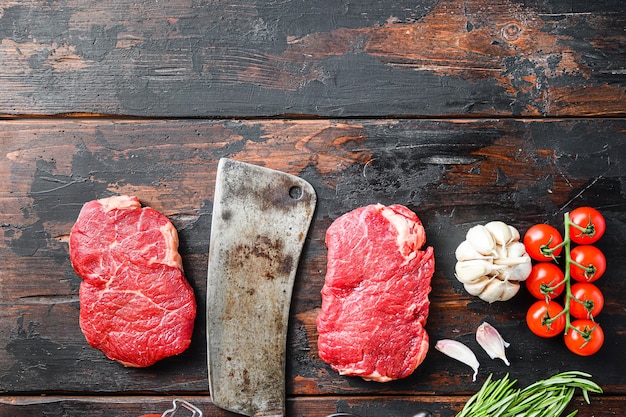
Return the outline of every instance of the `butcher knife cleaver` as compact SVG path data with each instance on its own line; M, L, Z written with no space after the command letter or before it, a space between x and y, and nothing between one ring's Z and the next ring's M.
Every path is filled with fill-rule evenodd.
M301 178L282 172L225 158L218 163L211 230L208 265L207 316L207 349L210 393L213 403L223 409L249 416L285 416L285 376L287 328L292 290L299 259L316 204L316 195L312 186Z

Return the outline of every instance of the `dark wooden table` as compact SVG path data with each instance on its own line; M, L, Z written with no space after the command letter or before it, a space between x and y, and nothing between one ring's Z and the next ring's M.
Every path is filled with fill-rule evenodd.
M428 408L438 416L454 416L490 373L502 378L507 372L523 386L565 370L589 371L606 392L586 405L578 395L569 409L580 408L579 416L626 416L626 279L626 17L622 0L552 2L506 0L326 1L195 1L84 2L75 0L23 2L0 0L0 411L0 416L133 416L166 410L174 397L189 399L211 417L232 416L212 405L208 391L205 337L206 266L215 172L218 159L225 156L297 174L314 184L319 201L294 288L288 341L287 392L289 417L322 417L334 411L352 411L364 416L410 417L418 409ZM354 208L375 202L405 204L420 215L436 255L428 330L433 341L450 337L469 344L482 362L478 382L472 383L469 368L431 349L424 363L406 380L381 384L336 375L317 355L315 323L325 271L324 231L336 217ZM78 326L78 279L68 259L68 233L84 201L116 194L131 194L167 215L179 230L184 267L200 304L193 342L188 352L145 369L126 369L87 345ZM606 307L598 318L606 333L606 343L598 354L584 359L568 352L559 338L544 340L531 335L523 318L532 298L523 290L512 301L488 304L468 295L454 276L454 250L472 225L499 219L523 231L538 221L561 225L564 213L580 205L594 205L605 215L609 229L599 245L608 258L608 271L598 284L606 295ZM510 367L489 359L474 341L475 328L487 319L510 341Z

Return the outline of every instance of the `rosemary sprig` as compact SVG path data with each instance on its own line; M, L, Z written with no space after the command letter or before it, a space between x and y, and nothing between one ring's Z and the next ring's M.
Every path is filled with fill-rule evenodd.
M479 391L470 398L457 417L542 417L546 416L559 417L563 412L575 394L576 389L580 390L586 402L589 403L589 393L602 393L601 387L589 379L592 375L578 371L568 371L553 376L547 379L538 381L523 389L517 389L513 387L517 381L509 379L508 374L499 380L493 380L491 374L487 379ZM566 416L571 417L577 415L577 410Z

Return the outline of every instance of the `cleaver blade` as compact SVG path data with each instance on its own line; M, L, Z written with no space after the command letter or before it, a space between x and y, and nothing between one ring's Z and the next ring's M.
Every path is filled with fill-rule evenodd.
M217 407L248 416L285 416L285 377L287 328L292 291L299 259L315 208L316 195L312 186L301 178L282 172L225 158L219 160L217 171L208 261L207 308L207 346L209 387L212 401Z

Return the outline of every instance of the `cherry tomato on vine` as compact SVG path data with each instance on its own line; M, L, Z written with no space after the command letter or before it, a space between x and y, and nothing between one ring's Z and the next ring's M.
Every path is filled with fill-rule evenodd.
M545 224L537 224L530 227L524 236L523 242L525 246L526 250L530 257L538 261L551 261L561 253L563 239L559 231L551 225Z
M562 333L565 330L566 318L564 314L562 314L563 308L560 304L554 301L548 301L542 300L534 303L529 309L526 316L526 321L529 328L535 335L545 338L550 338Z
M569 213L570 220L572 224L569 229L570 239L577 244L591 244L596 242L602 237L606 229L606 223L602 214L597 210L591 207L580 207L573 210Z
M530 274L526 280L525 284L528 290L535 298L544 299L548 296L551 299L558 297L564 291L564 274L558 266L553 263L547 262L540 262L533 265Z
M604 273L606 269L606 259L601 250L594 246L590 245L580 245L570 250L570 257L572 262L570 265L570 273L572 278L580 282L593 282L600 278Z
M604 298L603 294L599 288L593 284L589 283L577 283L571 286L571 293L573 297L570 300L570 314L578 319L592 319L592 317L596 317L602 310L604 305Z
M571 323L572 328L570 328L564 337L565 344L570 351L581 356L589 356L594 354L600 350L604 342L604 333L601 327L596 323L590 320L582 319L584 320L576 320Z

